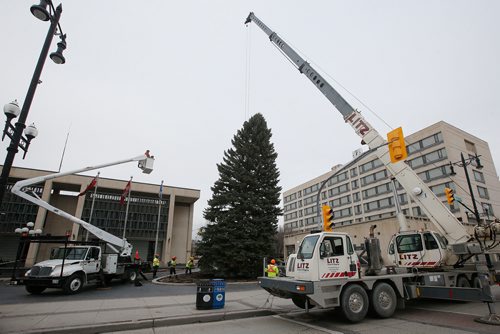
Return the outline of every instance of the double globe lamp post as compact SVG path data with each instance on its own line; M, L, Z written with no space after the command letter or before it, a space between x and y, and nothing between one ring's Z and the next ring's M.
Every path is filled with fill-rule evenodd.
M62 31L59 21L62 11L62 6L60 3L55 9L51 0L41 0L39 4L31 6L30 11L37 18L43 21L50 21L50 26L35 69L22 109L20 109L17 101L12 102L4 106L4 112L7 118L5 127L3 133L2 142L6 135L11 139L9 147L7 149L7 154L0 177L0 207L1 207L10 172L14 159L19 147L24 150L24 159L31 141L39 132L33 124L26 128L26 121L29 111L39 80L54 35L59 35L60 40L57 44L57 50L50 54L50 58L57 64L65 64L65 59L62 52L66 49L66 35ZM13 127L11 121L18 116L20 117ZM23 138L23 131L25 136Z

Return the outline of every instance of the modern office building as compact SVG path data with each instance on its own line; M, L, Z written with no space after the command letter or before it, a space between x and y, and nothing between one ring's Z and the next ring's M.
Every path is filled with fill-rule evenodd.
M127 239L133 246L133 254L138 249L141 259L153 259L158 228L157 252L165 263L171 256L176 255L179 263L184 263L191 253L191 241L194 204L200 196L200 190L174 187L164 185L161 203L159 196L160 185L132 182L125 235ZM99 177L94 201L94 190L89 191L83 196L77 196L92 182L93 176L69 175L45 182L31 189L36 195L53 206L121 238L124 232L125 213L127 205L119 202L128 180L118 180ZM86 230L75 224L11 193L10 188L19 180L55 173L50 171L21 168L12 168L7 191L0 209L0 261L15 260L20 237L13 232L16 228L25 226L29 222L35 222L35 229L41 229L44 235L60 236L69 233L72 240L86 240ZM43 245L32 244L24 249L22 256L28 265L46 258L49 250ZM92 202L94 202L91 219ZM94 238L90 234L89 241Z
M384 225L384 221L394 222L396 213L393 186L389 173L372 151L356 150L353 155L353 160L345 165L337 165L326 173L284 192L283 196L284 210L285 256L295 252L298 240L311 230L320 228L322 219L317 204L318 189L327 181L321 190L319 204L329 204L333 210L335 226L340 230L360 234L359 230L360 224L368 225L375 221L385 235L395 233L388 226L397 226L390 223ZM496 215L500 215L500 183L487 142L476 137L445 122L441 121L406 137L408 156L406 161L418 175L467 228L476 224L475 216L457 202L450 206L447 202L444 192L445 187L454 189L456 196L474 212L474 204L482 219L491 219ZM425 221L425 215L419 206L410 199L402 187L396 181L397 196L403 212L411 221ZM456 164L451 169L451 163L461 162L461 153L470 164L465 168ZM475 202L472 201L466 174L467 170ZM479 156L480 165L472 158ZM432 228L430 223L424 223L428 228ZM365 228L367 237L369 225Z

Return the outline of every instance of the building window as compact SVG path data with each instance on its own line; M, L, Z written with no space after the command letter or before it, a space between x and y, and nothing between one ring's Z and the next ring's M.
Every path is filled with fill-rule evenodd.
M357 170L357 168L352 168L350 171L350 176L353 177L357 176L358 175Z
M480 197L485 199L489 199L489 196L487 188L481 187L482 186L477 186L478 192Z
M328 192L329 197L332 197L339 194L349 191L349 184L347 183L342 185L341 185L337 187L330 189Z
M328 183L328 186L331 186L346 180L348 179L348 171L345 171L331 178Z
M408 161L408 163L412 168L416 168L439 161L443 160L447 158L447 154L445 149L443 148L415 158L411 160Z
M482 206L485 214L487 215L487 217L493 216L495 215L493 211L492 205L488 203L481 203Z
M477 154L476 148L475 144L469 141L464 139L464 141L465 147L467 151L472 152L476 154Z
M311 186L307 188L306 187L303 191L303 194L304 196L316 191L319 189L319 184L315 184Z
M333 200L329 202L329 205L334 208L337 207L352 203L351 202L351 197L352 196L348 195Z
M474 178L477 182L485 183L485 181L483 173L475 170L473 170Z
M362 174L379 167L383 165L383 164L378 158L376 159L366 163L359 166L360 172L360 174Z
M442 166L432 169L428 170L424 172L418 173L418 176L425 182L444 177L448 176L447 169L446 171L446 166Z
M359 187L358 182L358 180L355 180L351 181L351 188L353 189L357 189Z
M393 206L393 199L392 197L388 197L383 199L377 200L370 202L364 204L364 208L365 212L381 209Z
M366 199L375 196L387 193L391 191L392 189L392 187L390 183L386 183L381 185L364 190L363 191L363 198Z
M443 142L443 140L441 132L438 133L411 144L407 146L407 151L409 155L410 155L416 152L426 149L426 148L437 144Z
M364 186L368 184L373 183L379 180L387 178L387 172L386 170L382 170L382 171L377 172L366 176L361 178L361 185Z

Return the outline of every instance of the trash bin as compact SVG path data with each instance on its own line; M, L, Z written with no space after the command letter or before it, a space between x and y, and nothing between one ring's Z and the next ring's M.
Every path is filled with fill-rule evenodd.
M220 308L224 308L225 300L225 281L222 279L213 279L212 278L211 283L213 287L213 308L216 309Z
M199 280L197 283L196 309L205 310L213 308L213 286L210 280Z

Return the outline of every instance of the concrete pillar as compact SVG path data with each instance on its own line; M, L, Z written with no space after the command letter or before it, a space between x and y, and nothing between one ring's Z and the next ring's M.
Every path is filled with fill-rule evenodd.
M186 263L191 255L192 249L191 251L192 243L192 232L193 220L194 208L194 204L191 204L189 208L189 215L187 227L186 247Z
M26 262L26 266L29 267L37 262L37 257L40 244L36 243L32 243L34 244L30 244L29 250L27 254ZM43 229L45 220L46 219L47 211L45 208L39 207L36 218L34 229L42 229L42 233L44 233ZM45 182L41 199L49 204L50 200L53 183L51 180Z
M82 214L85 202L86 196L91 196L92 191L85 195L83 195L78 197L77 205L74 216L79 218L81 219ZM78 240L79 229L80 225L73 223L71 240ZM87 186L86 184L82 184L80 189L80 193L81 192L85 190ZM83 240L85 239L86 231L87 230L84 230L83 235Z
M175 204L175 196L174 194L170 194L169 208L167 226L167 230L166 237L164 243L164 249L163 254L165 254L165 258L164 260L166 264L170 259L172 255L171 254L172 237L173 227L174 218Z

